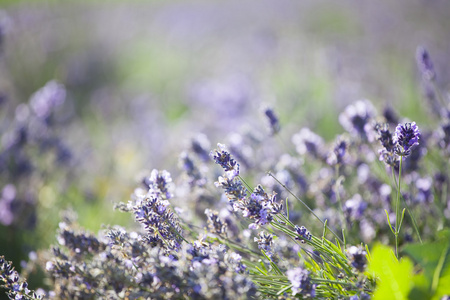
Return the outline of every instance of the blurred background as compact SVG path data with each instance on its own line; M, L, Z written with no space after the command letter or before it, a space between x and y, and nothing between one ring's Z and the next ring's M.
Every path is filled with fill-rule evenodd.
M197 133L205 133L213 146L218 142L224 142L231 132L247 126L265 133L265 121L261 109L268 104L279 116L285 140L302 126L308 126L329 141L343 131L337 117L347 105L359 99L370 99L380 112L388 105L399 113L419 123L429 119L430 111L415 60L416 47L424 45L432 57L438 76L435 81L445 90L449 90L450 52L450 2L445 0L357 1L295 0L225 1L2 1L0 5L0 190L0 251L20 269L20 261L28 260L29 252L47 248L54 241L61 210L69 207L78 213L80 225L96 233L102 224L131 224L131 217L112 210L113 203L127 200L145 170L164 169L176 174L178 157Z

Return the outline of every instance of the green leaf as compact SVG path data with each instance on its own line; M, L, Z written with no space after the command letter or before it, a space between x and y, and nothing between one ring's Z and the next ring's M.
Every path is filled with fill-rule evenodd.
M431 299L431 298L428 287L429 285L428 281L426 278L423 274L418 274L413 277L413 286L409 294L409 299L412 300L427 300Z
M433 296L433 299L440 299L442 296L450 294L450 232L441 232L441 239L438 241L421 245L419 244L409 245L405 248L404 252L412 258L415 262L419 264L427 281L430 294Z
M375 291L373 299L376 300L388 299L399 300L408 299L408 296L413 286L413 262L408 258L404 258L399 262L396 258L391 248L380 244L376 244L372 252L372 259L369 265L369 272L374 273L377 280L377 287Z

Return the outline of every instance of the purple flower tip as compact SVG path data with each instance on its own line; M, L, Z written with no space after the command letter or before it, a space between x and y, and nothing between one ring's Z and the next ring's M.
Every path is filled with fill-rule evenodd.
M419 129L415 122L410 123L400 124L396 127L395 135L396 141L397 142L396 153L400 156L409 156L411 153L411 148L419 144L418 139L419 141L420 134Z

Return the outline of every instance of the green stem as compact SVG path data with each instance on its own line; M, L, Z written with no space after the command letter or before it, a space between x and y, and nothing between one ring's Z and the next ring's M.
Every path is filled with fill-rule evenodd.
M305 206L314 217L322 223L322 225L325 225L325 222L320 219L308 205L304 202L297 196L284 184L280 181L270 172L268 172L268 175L275 179L283 188L297 200ZM343 243L343 240L330 228L328 228L329 231L342 243Z
M395 253L398 260L398 237L401 225L400 216L400 202L401 184L401 180L402 164L403 156L400 156L399 171L397 189L396 208L396 217L395 236Z
M335 185L335 193L338 203L340 211L339 213L340 221L342 225L343 229L345 229L347 228L347 224L345 220L345 218L342 200L340 196L339 189L341 183L343 179L343 177L340 177L339 174L339 165L336 165L335 168L335 176L336 180Z
M237 177L243 182L247 189L250 194L253 190L250 185L248 185L246 181L239 175Z
M401 197L411 218L413 227L416 233L421 244L423 244L418 228L417 222L415 218L406 201L400 193L400 195ZM395 186L397 188L397 192L399 189L398 182L396 181L395 176L394 168L392 168L392 173L393 179ZM399 181L400 179L400 173L399 175Z

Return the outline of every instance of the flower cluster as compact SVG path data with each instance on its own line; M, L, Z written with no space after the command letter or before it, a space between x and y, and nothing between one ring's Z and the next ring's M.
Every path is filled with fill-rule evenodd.
M155 169L151 171L150 177L144 178L144 184L148 186L149 190L149 193L156 195L154 196L162 197L166 199L172 198L172 194L169 191L169 185L172 181L170 173L165 170L161 171Z
M338 165L342 165L345 161L345 159L348 147L349 147L348 142L347 140L339 136L336 141L334 148L329 153L327 159L327 163L332 166Z
M250 219L254 220L254 223L250 224L249 228L255 229L259 227L259 225L265 225L273 220L273 216L281 212L282 208L282 204L277 202L275 193L269 196L259 184L250 196L246 198L242 201L234 204L234 211L240 210L243 216Z
M219 150L216 149L215 152L211 152L210 156L213 158L214 162L222 167L226 173L226 177L231 180L232 180L237 176L239 175L239 165L231 156L230 152L228 152L225 146L225 145L219 143L217 146L218 146Z
M307 270L299 267L294 269L289 270L286 272L288 280L292 283L292 295L295 295L300 292L302 296L306 298L314 298L316 295L316 284L313 284L310 277L310 272Z
M295 237L296 240L300 240L303 243L305 243L305 240L311 240L312 238L312 234L307 230L305 226L300 226L300 228L297 224L295 227L295 232L299 235Z
M268 257L272 257L273 253L272 248L273 242L274 244L273 237L274 237L272 234L262 231L258 233L258 237L256 237L255 236L254 241L258 243L258 248L264 251Z
M387 165L396 169L398 168L399 161L399 157L404 157L411 156L413 147L419 145L420 132L415 122L411 123L399 124L396 128L394 137L390 132L388 124L378 124L374 127L378 134L378 139L381 143L383 147L379 152L380 156L380 161L384 161ZM419 158L415 157L410 164L414 164ZM420 156L423 154L419 153L416 155Z
M182 239L182 231L177 217L172 211L169 206L170 205L169 201L162 198L162 195L167 196L168 192L160 193L160 191L165 191L165 185L161 179L159 185L156 193L153 185L146 194L141 188L136 190L133 196L134 202L129 202L128 207L132 209L134 213L137 222L141 223L147 234L144 238L146 242L154 247L159 246L166 249L174 250L179 249ZM165 174L165 178L170 178L170 174L167 172L161 172ZM164 177L160 176L155 178L162 179Z
M258 295L256 288L249 278L241 261L241 256L234 252L228 251L224 245L214 245L198 240L191 244L184 243L177 252L168 252L162 248L150 246L138 232L128 232L121 227L110 228L100 234L99 239L106 241L105 247L98 251L91 251L84 249L78 254L68 250L63 244L61 248L54 248L54 258L47 262L47 271L51 274L54 281L53 290L49 292L50 298L59 299L95 299L99 297L111 299L127 298L132 299L184 299L188 298L201 299L247 299ZM79 254L83 255L83 259L80 264Z
M55 81L50 81L32 95L27 103L21 103L14 108L14 114L4 115L5 121L0 124L0 186L3 190L0 202L0 223L6 226L14 226L15 228L34 229L36 222L36 190L40 188L35 182L39 182L41 177L48 172L66 166L71 160L72 154L60 134L61 122L58 122L57 111L66 100L66 91L63 85ZM51 164L43 167L33 153L37 153L40 161L50 156L53 160ZM2 111L8 111L8 107L2 107Z
M68 224L64 222L60 222L60 232L58 236L58 242L74 253L77 254L97 253L105 249L106 245L100 241L94 236L83 233L79 234L74 232Z
M219 213L216 211L208 209L206 209L205 212L207 219L208 227L210 231L211 232L215 234L221 235L222 234L226 235L227 233L227 224L219 218Z
M386 122L382 124L376 124L375 129L378 135L378 139L381 143L383 147L379 152L379 160L385 162L389 166L396 168L398 167L398 157L395 153L395 148L396 144L395 144L393 136L389 130L389 126Z
M362 247L352 246L347 250L347 252L349 257L351 261L351 265L357 270L362 273L365 269L367 264L367 260L366 255L367 257L367 253Z
M235 178L233 179L229 179L228 177L224 177L220 176L215 184L216 187L221 187L224 191L230 203L234 204L244 200L245 199L247 195L247 191L246 189L240 180Z
M358 136L364 139L370 138L371 134L371 125L370 121L375 115L375 109L370 101L366 100L361 100L356 102L352 105L348 105L344 112L339 115L339 121L344 128L346 130L354 136Z
M39 294L32 290L28 289L28 283L25 281L20 279L18 272L14 270L12 263L5 260L4 256L0 256L0 287L7 289L7 296L11 299L15 299L19 300L24 299L43 299L43 294Z
M258 185L248 198L247 193L240 179L236 178L239 174L239 166L226 149L224 145L218 144L220 151L216 150L216 154L212 156L216 163L220 165L226 172L224 177L220 176L215 184L216 186L224 189L229 201L232 205L234 211L240 211L244 217L250 219L255 222L249 225L249 228L256 229L261 225L269 223L273 220L273 216L281 212L282 208L282 204L278 203L275 193L268 195L264 190L262 186Z
M292 136L292 141L296 148L296 150L300 155L304 155L308 153L316 158L320 158L323 156L324 140L320 136L313 132L308 128L302 128L300 131Z
M411 153L411 149L415 146L419 144L418 139L419 141L420 133L418 127L415 122L410 123L400 124L396 127L395 134L395 140L397 144L395 150L396 154L400 156L409 156Z

